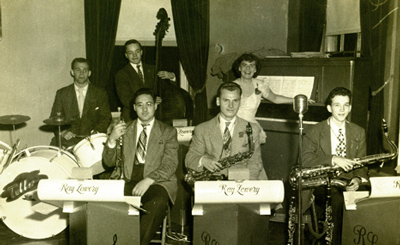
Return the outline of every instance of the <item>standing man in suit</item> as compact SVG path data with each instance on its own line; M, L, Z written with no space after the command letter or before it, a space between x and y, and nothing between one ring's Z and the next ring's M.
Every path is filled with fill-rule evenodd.
M125 182L124 194L131 196L141 196L141 202L144 208L149 213L141 213L140 224L141 244L148 244L155 234L162 222L169 204L169 200L174 203L177 193L177 179L175 174L178 164L178 143L176 130L171 126L165 124L155 119L155 113L157 106L154 93L148 88L141 88L134 95L134 101L133 108L136 112L139 118L129 123L121 122L115 126L106 143L103 153L103 161L107 166L112 167L116 165L117 154L121 154L117 146L117 140L123 137L123 175Z
M50 117L61 116L70 123L62 132L62 138L61 142L63 148L67 148L76 144L82 140L86 136L88 136L94 132L105 133L111 121L111 114L106 91L103 89L94 85L90 84L89 78L91 74L90 65L88 61L84 58L75 58L71 64L71 69L70 73L74 80L73 84L62 88L57 91L51 112ZM58 132L50 144L58 147Z
M126 122L130 122L134 117L133 112L131 111L133 95L139 88L149 88L154 91L156 85L155 70L154 66L142 62L143 51L141 43L135 39L131 39L126 42L124 46L125 48L125 56L129 61L129 63L116 73L115 80L116 90L119 98L123 106L122 111L122 117ZM160 71L157 74L159 78L175 81L176 78L174 72ZM157 104L161 103L161 98L157 97L156 102Z
M327 110L331 113L331 117L315 125L305 132L302 155L303 167L311 167L319 165L328 166L339 166L344 172L338 176L338 179L343 180L348 184L344 187L348 191L355 191L359 189L361 183L367 181L368 175L368 170L366 167L357 169L352 172L353 166L356 162L352 159L366 156L366 141L365 130L359 126L346 120L351 110L351 93L347 88L341 87L337 87L331 91L326 101ZM344 200L343 195L343 190L335 186L332 186L331 193L331 200L333 221L334 227L332 244L341 244L342 221ZM303 211L309 207L311 202L311 195L313 192L315 199L315 203L319 206L325 207L326 195L326 189L324 185L313 190L309 190L303 191L302 200L303 198Z
M214 118L195 127L193 136L190 144L185 163L187 168L200 172L206 169L214 173L227 176L227 169L221 170L223 168L218 161L223 158L234 155L240 152L245 152L249 151L248 135L246 133L246 127L249 122L237 116L236 115L239 109L242 91L240 86L236 83L230 82L225 82L218 89L216 103L220 108L220 113ZM262 164L260 145L259 141L260 129L256 124L250 122L254 141L254 152L251 158L242 161L229 168L244 168L249 170L250 180L268 179Z

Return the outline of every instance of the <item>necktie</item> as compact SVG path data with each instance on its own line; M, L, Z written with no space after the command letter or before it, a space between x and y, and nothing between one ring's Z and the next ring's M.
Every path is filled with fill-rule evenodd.
M223 148L227 156L229 156L231 152L231 142L232 140L229 129L229 126L231 122L225 122L226 126L224 131L223 142L224 143Z
M345 139L344 135L341 128L340 130L339 128L339 133L337 137L338 141L338 144L336 148L336 152L337 156L346 157L346 150Z
M83 110L85 97L83 91L83 90L84 89L80 88L78 90L79 97L78 95L78 105L79 109L80 117L82 117Z
M142 124L143 129L139 137L138 144L137 142L137 147L135 157L135 164L137 165L141 163L143 164L145 163L146 147L147 141L147 137L146 126L147 128L148 124Z
M139 77L144 84L144 77L142 72L140 68L140 65L137 65L137 72Z

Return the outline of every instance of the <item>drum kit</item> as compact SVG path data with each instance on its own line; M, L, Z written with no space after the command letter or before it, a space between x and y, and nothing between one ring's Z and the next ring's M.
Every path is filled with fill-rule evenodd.
M59 113L57 116L43 120L46 125L58 127L59 141L59 147L51 146L36 146L23 149L18 152L19 142L18 138L14 144L12 134L10 135L12 147L0 141L0 217L5 225L14 232L24 237L34 239L43 239L55 236L66 228L68 224L68 215L62 212L61 208L56 208L45 215L33 210L41 207L42 203L37 196L37 186L40 179L67 179L71 178L73 167L82 167L91 168L93 175L101 173L105 170L102 165L102 153L105 142L107 138L106 134L99 133L87 136L81 141L73 147L72 152L62 149L61 144L61 126L70 125ZM0 124L12 126L15 133L15 126L27 122L31 117L20 115L9 115L0 117Z

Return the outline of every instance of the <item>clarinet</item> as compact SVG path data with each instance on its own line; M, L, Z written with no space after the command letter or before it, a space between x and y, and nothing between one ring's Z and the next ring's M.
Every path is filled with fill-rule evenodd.
M115 167L116 165L114 172L118 173L117 174L116 176L112 176L112 179L118 179L116 180L123 179L124 179L124 160L123 149L124 141L123 136L120 136L117 143L116 162ZM123 122L123 118L120 118L119 123L122 122ZM118 111L120 111L120 108L118 108Z

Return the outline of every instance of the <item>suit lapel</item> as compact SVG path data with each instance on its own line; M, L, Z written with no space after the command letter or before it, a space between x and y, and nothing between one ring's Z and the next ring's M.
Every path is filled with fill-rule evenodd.
M330 126L328 125L328 121L326 120L323 125L323 127L320 134L320 142L322 151L327 155L332 155L331 144L331 137Z
M86 96L85 97L84 104L83 108L82 117L86 114L90 106L89 103L90 102L92 97L93 97L93 91L91 86L89 83L87 90Z
M72 111L70 112L73 118L80 118L79 115L79 109L77 100L78 100L75 89L74 84L71 84L68 89L67 100L69 100L71 106L70 110Z
M124 159L126 164L125 165L127 169L127 173L132 173L134 161L134 157L136 153L136 144L137 124L137 120L133 120L128 126L128 129L126 135L132 134L132 137L124 137L124 151L125 159Z
M156 155L157 151L159 151L159 147L157 147L158 144L162 135L159 123L156 119L155 121L152 130L151 130L148 142L145 160L146 164L148 163L152 163L153 161L153 159Z

